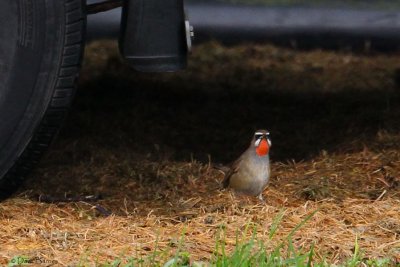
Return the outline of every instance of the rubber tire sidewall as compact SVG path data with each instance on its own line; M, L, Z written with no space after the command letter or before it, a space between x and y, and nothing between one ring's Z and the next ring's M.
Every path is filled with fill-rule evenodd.
M3 82L0 94L0 136L0 197L13 191L19 184L27 172L38 160L52 140L65 116L74 94L74 84L77 76L82 55L84 25L83 6L83 0L1 0L7 2L11 8L10 14L15 15L18 20L15 26L15 20L10 19L10 25L4 24L0 27L8 27L8 33L10 28L15 34L8 39L0 39L0 42L9 42L5 50L9 49L9 60L3 64L1 75ZM6 50L2 54L8 54Z

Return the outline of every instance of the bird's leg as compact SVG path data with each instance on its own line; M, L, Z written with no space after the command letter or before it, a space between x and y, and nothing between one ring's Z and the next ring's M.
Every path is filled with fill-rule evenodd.
M258 198L262 204L266 204L266 202L261 192L258 196Z

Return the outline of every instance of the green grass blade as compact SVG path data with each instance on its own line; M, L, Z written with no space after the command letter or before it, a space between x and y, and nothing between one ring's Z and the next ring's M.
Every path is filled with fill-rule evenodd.
M313 266L312 265L312 262L314 250L314 242L311 246L308 258L308 261L306 266L309 267Z
M270 230L269 237L269 239L272 239L274 236L284 216L285 212L286 211L282 209L278 214L273 220Z
M319 210L317 208L317 210L306 216L306 218L292 229L290 233L288 234L287 239L288 241L289 237L291 239L295 232L299 229L315 215Z

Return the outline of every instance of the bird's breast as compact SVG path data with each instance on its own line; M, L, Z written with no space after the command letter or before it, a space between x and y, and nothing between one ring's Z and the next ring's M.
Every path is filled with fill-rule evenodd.
M270 173L270 169L269 160L268 156L264 157L258 157L256 158L250 158L243 160L240 164L237 172L232 175L230 182L230 186L237 191L247 194L252 195L257 195L261 193L267 184L269 179Z

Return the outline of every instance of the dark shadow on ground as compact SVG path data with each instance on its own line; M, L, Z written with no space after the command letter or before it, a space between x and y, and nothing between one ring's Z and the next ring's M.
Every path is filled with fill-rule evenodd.
M122 199L152 203L150 209L158 205L162 208L168 201L177 205L181 196L219 199L218 183L224 176L203 163L228 163L237 158L248 145L255 130L262 128L270 129L272 141L271 157L273 164L272 188L280 188L294 180L299 181L285 197L301 196L302 189L314 184L325 189L325 180L319 181L336 174L322 166L313 178L306 174L315 160L324 162L331 155L364 151L366 147L375 154L384 155L385 150L398 149L399 145L396 138L379 139L382 133L397 135L400 129L400 92L396 83L396 71L399 60L394 57L354 56L345 53L307 52L290 51L261 46L226 48L213 44L201 47L194 54L187 71L175 74L143 74L132 71L122 63L113 43L91 47L86 58L76 97L67 120L58 138L37 170L22 189L37 193L62 195L66 192L75 195L101 193L119 209ZM372 159L359 154L360 160L374 165L361 170L361 176L354 178L354 183L348 179L352 166L338 179L332 178L331 185L333 194L325 196L340 200L352 188L359 188L361 181L360 198L368 190L381 193L382 182L370 177L370 173L395 160L395 154L387 159ZM345 157L338 159L337 166L347 165ZM304 160L304 164L283 164L294 160L298 162ZM299 174L295 169L299 166L304 169ZM335 193L338 187L345 193Z
M200 90L184 90L194 85L173 81L160 83L155 80L133 85L128 81L121 80L112 76L105 75L97 80L91 81L78 91L77 99L61 138L72 140L85 136L101 146L120 147L144 154L162 151L168 154L170 160L189 160L193 158L206 162L210 154L212 161L225 163L232 160L247 147L254 130L261 128L270 129L273 145L271 158L275 161L280 161L309 159L324 150L331 152L357 148L362 149L363 142L370 146L378 131L384 130L391 132L399 130L399 94L395 92L375 91L342 91L333 93L303 92L266 92L254 90L249 91L230 89L223 91L201 90L208 84L201 84L197 81L189 81L198 85ZM249 80L248 87L253 86Z

